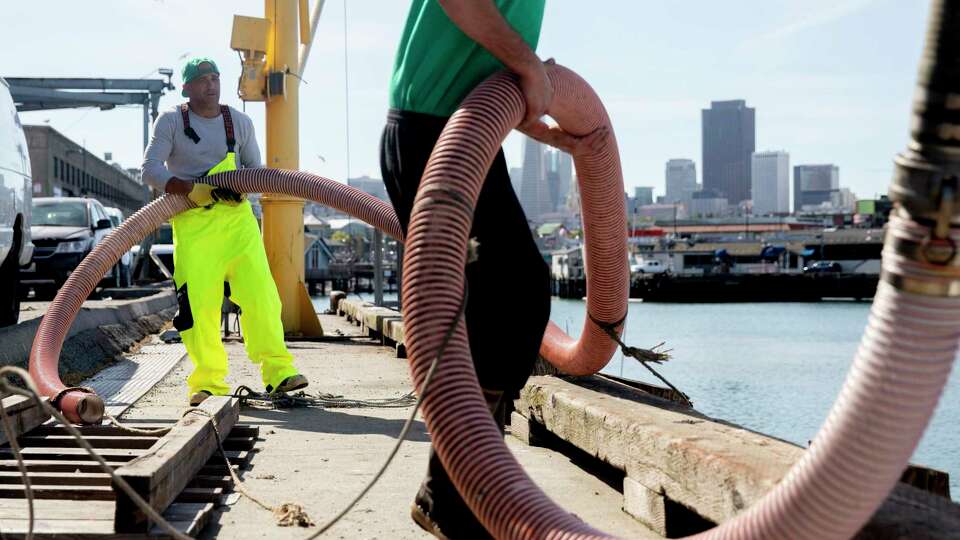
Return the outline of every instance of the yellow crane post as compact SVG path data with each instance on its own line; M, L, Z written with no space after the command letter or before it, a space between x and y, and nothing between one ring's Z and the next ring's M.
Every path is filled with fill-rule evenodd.
M269 168L299 169L299 79L309 48L323 2L319 0L312 21L307 20L307 0L265 0L265 18L235 16L230 47L241 52L243 65L239 89L243 101L266 101L266 164ZM264 193L261 199L263 213L262 230L266 253L282 303L282 321L286 334L291 335L318 337L324 334L305 285L303 217L304 200L284 195Z

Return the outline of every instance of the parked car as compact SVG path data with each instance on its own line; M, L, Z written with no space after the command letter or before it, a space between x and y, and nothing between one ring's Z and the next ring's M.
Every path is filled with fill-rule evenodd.
M129 250L121 258L114 270L115 286L123 288L128 287L132 284L132 269L133 255ZM115 229L119 227L124 218L121 210L113 207L105 207L104 209L112 224L112 228Z
M654 259L639 259L635 264L631 265L630 270L631 274L659 274L667 271L667 267L660 260Z
M48 296L61 287L83 258L87 256L97 244L103 240L113 227L112 223L100 202L90 198L51 197L33 199L32 212L33 221L31 231L35 247L31 264L25 272L24 282L33 285L37 296ZM111 268L102 278L114 278L115 269Z
M803 267L803 273L838 273L842 271L842 267L839 262L829 261L816 261L809 265Z
M161 280L172 279L174 269L173 256L174 251L172 229L170 223L164 223L152 234L148 256L140 262L140 245L136 245L131 248L130 252L134 259L135 270L139 278L143 276L141 268L143 264L149 265L145 271L147 277Z
M27 142L7 83L0 77L0 327L18 323L22 293L20 268L30 264L34 247L31 238L31 207L32 189L31 170Z

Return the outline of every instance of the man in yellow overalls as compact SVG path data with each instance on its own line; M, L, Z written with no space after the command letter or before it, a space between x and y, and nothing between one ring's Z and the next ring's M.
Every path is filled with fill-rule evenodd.
M219 104L220 88L218 67L210 58L191 59L183 69L183 94L189 101L158 117L143 166L143 178L149 184L168 193L185 194L199 207L179 214L172 219L174 242L174 278L180 308L174 321L195 368L188 380L190 404L195 406L211 395L226 395L231 390L224 380L228 371L227 356L220 335L220 312L224 291L241 309L240 322L247 354L253 362L260 365L262 380L268 392L289 392L306 387L309 381L293 366L292 357L285 347L279 296L269 268L258 225L248 200L234 191L201 183L195 180L221 172L262 166L251 119L238 110Z

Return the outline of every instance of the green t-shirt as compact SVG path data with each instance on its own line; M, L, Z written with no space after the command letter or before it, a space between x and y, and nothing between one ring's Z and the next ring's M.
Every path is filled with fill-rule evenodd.
M413 0L397 53L390 88L390 108L447 117L451 115L472 89L493 73L505 67L495 57L461 31L449 18L436 0ZM494 0L503 17L532 49L536 49L543 17L545 0Z

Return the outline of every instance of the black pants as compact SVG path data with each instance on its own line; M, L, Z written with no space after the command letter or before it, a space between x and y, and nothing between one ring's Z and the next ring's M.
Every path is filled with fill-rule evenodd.
M493 161L478 198L471 234L479 243L479 258L464 269L469 290L465 317L472 357L480 384L493 410L497 407L495 395L503 393L500 404L515 397L528 378L537 355L549 317L550 304L549 269L537 248L524 213L511 184L502 149ZM405 233L416 193L428 159L447 119L435 116L401 111L390 111L381 141L381 170L385 186ZM431 452L430 467L418 498L431 508L423 508L439 521L445 516L467 519L462 513L466 507L450 482L437 457Z

